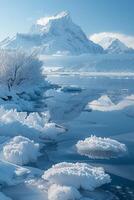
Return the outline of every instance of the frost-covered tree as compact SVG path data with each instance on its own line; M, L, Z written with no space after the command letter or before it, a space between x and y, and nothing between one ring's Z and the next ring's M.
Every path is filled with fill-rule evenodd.
M44 79L44 83L45 85L45 81L44 78L41 73L42 62L38 60L34 54L30 55L26 55L26 54L14 51L10 51L2 50L0 52L0 85L2 86L6 86L10 92L13 89L20 87L24 89L23 90L28 88L29 87L36 87L41 85Z

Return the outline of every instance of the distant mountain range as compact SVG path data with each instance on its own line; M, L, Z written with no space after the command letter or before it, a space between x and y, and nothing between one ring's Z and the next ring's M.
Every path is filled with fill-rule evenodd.
M26 34L21 33L15 34L17 35L12 38L7 38L1 42L0 43L0 48L17 50L21 50L31 52L35 51L39 54L49 54L47 55L55 54L59 55L60 54L70 55L89 54L99 54L110 53L114 54L127 53L134 53L133 49L129 48L119 40L115 38L105 38L98 44L95 43L87 38L87 37L80 27L73 22L68 12L62 12L58 14L50 17L45 17L38 20L36 22L31 28L29 32Z
M134 53L134 49L128 47L122 42L118 39L117 38L109 37L104 37L98 44L102 46L106 53L120 54L125 53Z

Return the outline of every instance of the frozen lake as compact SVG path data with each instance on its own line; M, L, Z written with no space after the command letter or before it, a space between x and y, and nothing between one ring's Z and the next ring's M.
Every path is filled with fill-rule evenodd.
M134 76L120 76L101 76L63 75L48 75L47 79L53 83L58 84L61 88L48 90L46 103L50 112L51 120L61 126L65 127L66 132L60 135L59 139L55 142L48 143L41 151L42 155L38 160L34 166L42 170L45 170L49 168L54 164L61 162L84 162L89 163L95 166L102 166L110 175L112 180L110 184L104 186L91 192L81 191L85 197L89 197L95 200L134 200L134 153L133 149L134 143L134 99L130 96L134 94ZM91 136L94 135L104 137L109 137L112 139L116 139L126 145L128 149L128 153L122 157L107 159L92 159L78 154L75 146L77 142ZM30 187L25 184L14 186L8 188L4 188L3 192L15 200L28 200L35 199L42 200L47 199L47 195L44 197L44 192L40 192L36 186ZM85 109L86 105L90 102L99 98L104 95L107 95L115 105L123 101L124 98L131 97L131 105L127 105L128 101L125 101L125 107L122 109L116 109L111 111L104 111L89 109ZM113 107L117 108L117 106Z
M48 105L50 105L51 115L54 121L65 126L68 130L59 143L51 153L49 152L51 158L54 162L69 161L73 162L80 161L89 163L93 163L95 165L103 166L107 172L111 174L112 180L111 184L104 188L105 191L109 191L115 194L119 199L124 200L130 200L134 199L134 175L134 154L133 150L134 140L134 106L129 107L125 109L117 110L109 112L92 111L88 111L84 110L87 103L98 98L103 95L108 95L113 102L116 103L120 102L122 99L130 95L134 94L134 77L120 77L90 76L84 76L76 75L72 76L64 75L60 76L56 75L57 76L48 76L49 80L66 88L71 85L79 87L75 90L65 90L61 95L61 92L57 93L49 92L54 94L53 98L48 100ZM104 136L112 138L117 140L126 144L128 149L128 155L121 158L112 159L106 160L94 160L90 159L85 156L81 156L76 153L74 146L79 139L83 139L91 135L94 135L103 137ZM76 90L80 87L82 90Z

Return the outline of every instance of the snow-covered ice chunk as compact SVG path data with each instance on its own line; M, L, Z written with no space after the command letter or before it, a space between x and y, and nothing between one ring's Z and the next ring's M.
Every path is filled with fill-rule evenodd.
M77 150L81 155L85 155L89 157L89 158L100 159L106 159L113 158L117 157L122 156L127 152L127 148L126 145L119 142L115 140L108 138L103 138L94 136L90 136L92 137L87 138L84 140L80 140L76 145Z
M10 200L12 199L6 196L1 192L0 193L0 200Z
M26 112L17 112L16 110L10 109L12 110L7 110L2 107L0 107L0 127L1 135L12 137L18 135L18 134L29 138L37 141L41 139L43 139L44 141L45 138L50 139L57 139L57 136L61 133L65 132L65 131L64 127L57 126L55 123L49 122L50 120L50 115L48 111L40 113L41 114L35 113L30 113L28 116Z
M3 185L14 185L24 182L24 180L30 176L30 170L26 169L27 168L20 167L16 165L12 164L8 162L2 161L0 159L0 184Z
M48 190L48 199L51 200L77 200L81 198L81 196L79 192L76 188L67 186L62 186L54 184L53 185L52 184Z
M0 122L7 123L11 123L15 121L17 121L23 124L33 128L33 127L37 129L41 130L41 126L43 128L46 122L47 124L50 118L50 116L49 112L42 112L41 115L41 117L37 112L31 113L28 115L27 116L27 112L17 112L17 110L16 109L12 109L8 110L1 106L0 109Z
M30 162L34 162L36 161L38 156L39 156L39 144L35 143L31 140L27 138L20 136L16 136L7 143L3 148L3 156L5 160L15 164L22 165L26 164Z
M126 107L133 106L134 106L134 95L131 95L126 97L118 103L116 104L115 105L107 95L105 95L101 96L98 100L93 100L93 101L88 103L86 107L86 109L90 109L94 110L101 111L105 112L110 111L122 110L126 108Z
M105 95L101 96L98 100L95 100L91 102L90 101L86 107L87 108L89 108L93 110L105 111L109 111L110 110L115 106L113 102L111 100L107 95Z
M110 182L110 176L104 172L104 169L100 167L94 167L88 164L84 163L70 163L64 162L51 166L53 167L44 172L43 178L46 180L47 180L51 183L49 184L57 184L61 185L70 186L77 188L81 188L89 190L93 190L97 187Z

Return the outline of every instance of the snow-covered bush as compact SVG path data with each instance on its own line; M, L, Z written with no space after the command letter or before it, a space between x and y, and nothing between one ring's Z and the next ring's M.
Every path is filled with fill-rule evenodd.
M81 196L79 192L76 188L67 186L62 186L54 184L53 185L52 184L48 190L48 200L77 200L81 198Z
M70 163L64 162L51 166L53 167L44 172L43 178L48 181L49 181L50 184L55 184L69 186L77 188L77 189L82 188L88 190L93 190L97 187L110 182L110 176L107 174L105 174L104 169L100 167L94 167L88 164L84 163Z
M30 162L34 162L36 161L38 156L39 156L39 144L35 143L27 138L20 136L16 136L7 143L3 148L3 156L5 160L15 164L22 165L26 164Z
M14 51L1 50L0 53L0 85L5 86L7 87L10 92L13 88L23 87L23 90L27 90L28 88L26 87L30 86L33 88L34 87L41 84L43 80L41 73L42 62L37 59L34 55L26 55L26 54ZM25 85L25 89L24 87Z
M76 145L77 150L81 155L85 155L89 157L89 158L100 159L106 159L118 157L123 155L127 152L127 148L126 148L125 144L123 144L115 140L108 138L103 138L94 136L90 136L92 137L87 138L84 140L80 140Z

